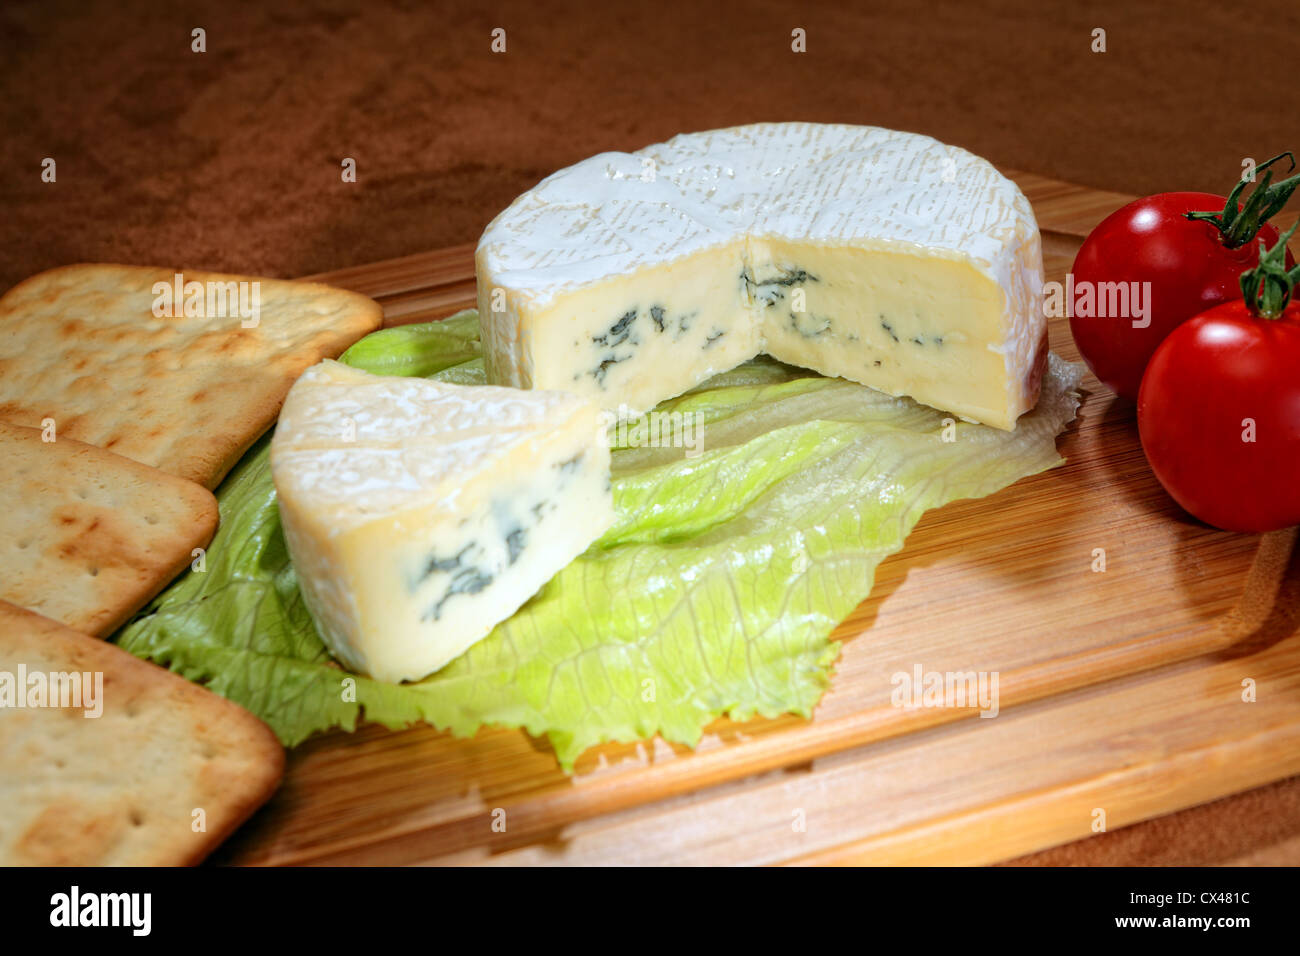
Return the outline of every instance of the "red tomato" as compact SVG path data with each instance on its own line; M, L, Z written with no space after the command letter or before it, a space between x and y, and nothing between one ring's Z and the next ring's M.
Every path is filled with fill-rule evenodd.
M1101 283L1149 283L1147 327L1133 327L1134 315L1111 317L1075 317L1071 306L1070 329L1083 357L1098 379L1125 398L1136 399L1146 365L1161 342L1179 325L1219 303L1241 299L1239 276L1258 261L1257 238L1231 250L1222 242L1220 230L1211 223L1185 219L1186 212L1223 210L1227 197L1197 192L1170 192L1133 201L1108 217L1087 237L1077 256L1072 269L1076 291L1086 282L1094 289ZM1267 223L1257 233L1271 247L1277 242L1278 230Z
M1155 351L1142 382L1137 411L1142 444L1155 475L1175 500L1198 519L1226 530L1260 532L1300 524L1300 302L1293 301L1276 320L1253 316L1241 300L1220 305L1176 328Z

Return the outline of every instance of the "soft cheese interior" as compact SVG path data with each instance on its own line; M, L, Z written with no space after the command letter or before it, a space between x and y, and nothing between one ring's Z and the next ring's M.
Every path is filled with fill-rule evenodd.
M762 330L762 351L790 364L857 381L895 395L905 395L969 419L1009 429L1035 399L1039 371L1027 382L1006 362L1006 298L999 286L961 259L884 250L860 245L831 246L772 240L753 243L756 321Z
M272 445L271 463L285 535L306 603L326 644L347 665L385 681L417 679L437 670L484 637L605 531L613 521L608 450L596 407L574 396L550 392L447 385L426 380L375 376L328 361L307 371L289 392Z
M480 320L489 380L518 387L566 389L589 396L607 410L638 413L760 353L916 400L1006 430L1035 403L1046 358L1046 325L1041 308L1041 249L1032 211L1018 189L980 158L925 137L873 128L808 124L763 124L684 136L634 154L604 154L556 174L516 201L483 234L477 257Z
M733 243L658 267L642 269L616 281L603 282L560 296L552 307L531 317L527 324L531 375L528 386L565 389L587 396L608 410L638 413L756 355L761 349L760 331L742 310L744 286L740 268L742 243ZM500 370L500 380L519 386L506 371Z

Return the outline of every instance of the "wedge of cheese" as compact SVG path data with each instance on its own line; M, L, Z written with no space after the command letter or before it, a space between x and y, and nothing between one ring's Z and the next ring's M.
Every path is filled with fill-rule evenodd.
M608 448L598 408L570 393L442 384L425 379L377 376L328 360L306 371L288 393L271 446L271 467L287 544L305 601L327 646L347 665L386 682L417 679L436 671L488 634L604 532L613 521Z
M753 125L682 136L632 154L604 153L556 173L520 197L488 226L477 248L478 305L489 380L518 387L570 389L622 414L638 413L762 352L1007 430L1035 403L1047 353L1040 240L1032 209L1017 187L981 158L927 137L870 127L796 123Z

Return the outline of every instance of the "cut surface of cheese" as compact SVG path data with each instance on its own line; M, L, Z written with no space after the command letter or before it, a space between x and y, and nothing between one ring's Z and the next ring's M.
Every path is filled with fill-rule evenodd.
M384 681L416 680L442 667L489 633L601 535L613 521L608 448L602 416L594 404L569 393L444 384L425 379L377 376L329 360L307 370L288 393L271 446L271 467L286 539L306 604L327 647L349 666Z
M484 232L476 252L480 324L489 381L523 388L564 389L588 396L605 409L634 415L762 352L793 364L852 380L1007 430L1035 403L1047 353L1039 231L1029 204L1019 189L982 158L924 136L871 127L788 123L752 125L680 136L634 153L604 153L559 171L516 200Z

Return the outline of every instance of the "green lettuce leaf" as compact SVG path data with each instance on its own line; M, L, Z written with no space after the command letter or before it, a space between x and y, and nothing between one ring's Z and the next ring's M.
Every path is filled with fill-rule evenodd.
M264 719L288 746L329 728L354 728L361 717L395 728L421 720L464 736L490 724L547 736L566 770L592 744L652 737L694 746L709 722L724 712L736 719L792 713L808 716L827 687L840 646L827 635L869 593L878 563L899 548L924 511L958 498L979 497L1060 463L1054 438L1075 415L1079 370L1052 357L1040 404L1011 433L955 421L937 411L851 383L759 358L657 408L684 447L645 447L644 420L610 428L617 520L608 533L493 633L438 673L418 683L389 685L341 670L320 642L300 595L282 535L264 438L246 455L219 490L222 523L201 571L187 572L117 635L120 644L230 698ZM469 311L438 323L379 331L353 346L342 360L377 374L422 375L469 385L484 381L475 314Z

